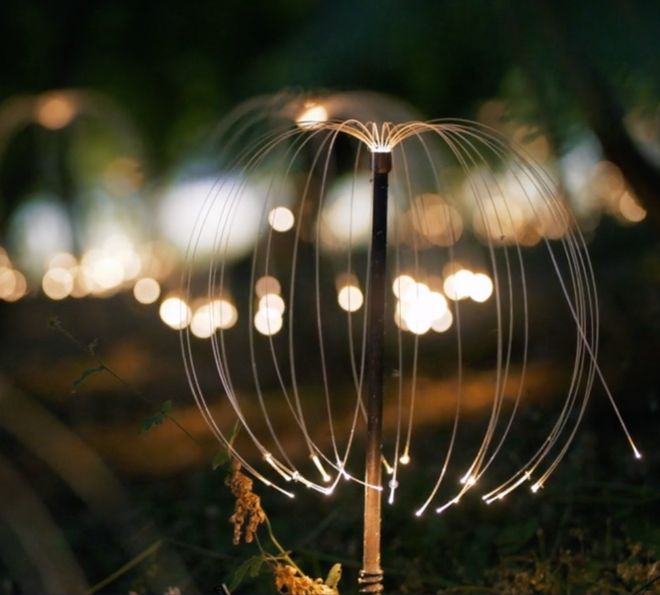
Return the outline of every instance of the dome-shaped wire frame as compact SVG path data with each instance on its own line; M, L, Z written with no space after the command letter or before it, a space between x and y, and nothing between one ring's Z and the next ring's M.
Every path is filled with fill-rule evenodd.
M191 237L183 283L190 300L197 282L196 241L209 226L215 233L215 251L203 274L209 301L232 290L238 294L241 325L229 331L219 330L209 339L216 373L211 390L206 387L207 369L197 364L202 344L182 330L181 343L186 370L196 403L215 437L256 479L292 497L297 483L329 495L343 478L362 483L362 465L352 465L365 417L363 399L370 254L351 229L366 206L358 201L360 182L370 177L373 153L391 152L388 236L389 286L404 273L417 280L441 277L442 268L452 263L468 232L462 222L472 216L474 229L482 242L483 264L495 288L488 304L496 333L492 346L495 370L489 416L468 466L459 470L460 483L448 489L454 493L438 498L456 452L465 396L463 387L466 371L465 332L474 332L467 306L459 299L447 302L453 325L445 334L411 334L396 316L394 294L387 294L386 363L398 373L387 384L386 405L395 421L387 426L382 460L389 481L380 487L393 502L401 474L413 451L419 357L432 355L440 362L453 362L455 385L452 420L447 433L437 444L437 476L415 510L420 516L432 503L440 513L476 486L505 447L523 405L530 339L527 254L517 226L517 213L524 207L535 230L561 230L542 235L535 258L542 254L546 265L543 282L564 300L565 321L574 334L574 354L562 405L555 419L538 439L538 446L519 468L481 497L489 504L525 484L535 491L542 487L565 455L576 434L595 382L601 383L636 457L640 456L597 364L599 335L596 285L585 242L551 176L520 148L513 147L499 133L483 125L461 119L393 124L334 117L329 98L322 114L305 119L311 104L283 97L246 106L218 136L231 160L222 163L228 173L208 197ZM247 187L257 179L262 189L260 231L249 265L238 274L228 268L222 255L240 223L233 215ZM282 290L276 309L279 314L266 315L266 334L255 330L256 303L255 284L262 277L276 278ZM340 240L327 242L329 203L334 180L343 175L349 208ZM225 398L240 424L248 455L229 440L226 420L220 424L211 408ZM293 202L294 227L283 234L268 224L273 208ZM335 283L339 272L345 283L360 290L352 294L362 307L338 308ZM426 292L430 283L412 285L415 292ZM309 455L309 462L300 463L301 448ZM244 288L241 294L234 288L241 277Z

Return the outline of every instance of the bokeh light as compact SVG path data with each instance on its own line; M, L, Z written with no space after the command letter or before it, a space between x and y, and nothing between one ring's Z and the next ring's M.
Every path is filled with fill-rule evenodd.
M339 290L337 300L340 307L347 312L356 312L361 308L364 302L364 297L362 291L356 285L346 285Z
M457 301L470 297L472 289L473 278L474 274L470 271L466 269L461 269L446 277L443 284L443 289L445 294L449 299Z
M211 314L211 319L215 328L225 330L233 327L236 323L238 319L238 312L234 304L226 299L217 299L210 302Z
M302 112L295 119L298 127L305 130L312 130L318 127L321 123L326 122L328 118L328 114L327 110L323 105L311 102L306 103Z
M260 224L262 199L258 190L241 177L221 177L209 176L175 183L172 187L162 198L158 209L157 220L158 226L163 236L181 251L186 251L192 232L197 229L197 240L194 248L199 256L212 254L217 241L222 244L224 257L228 259L236 259L246 254L251 248L258 237ZM205 214L203 218L198 220L199 213Z
M5 266L0 266L0 299L5 299L9 296L13 294L16 286L16 282L15 275L13 270Z
M77 112L77 107L73 98L67 94L56 92L44 94L37 100L34 117L37 122L44 127L53 130L57 130L65 127L70 124Z
M264 335L269 336L273 335L279 332L283 325L283 317L279 311L265 308L261 308L254 316L254 325L258 332Z
M492 294L493 290L493 284L489 276L483 273L477 273L472 276L470 283L470 292L469 296L473 301L481 303L487 301Z
M279 206L271 210L268 215L268 222L273 229L278 232L285 232L291 229L295 222L295 218L291 210L286 207Z
M432 321L431 328L434 332L441 333L446 332L451 326L453 322L453 316L451 311L448 308L441 316L437 317Z
M197 308L191 319L190 328L191 333L198 338L203 339L211 337L215 331L216 328L213 322L210 304L206 304Z
M646 218L646 211L629 191L624 191L620 197L618 206L621 216L628 221L634 223L640 222Z
M267 294L275 294L279 295L281 291L281 285L279 281L275 277L268 275L260 277L255 284L255 291L256 295L260 298Z
M190 323L192 316L191 309L185 301L178 297L174 296L165 299L161 304L159 310L159 314L161 319L166 325L175 330L180 330L187 327Z
M53 195L40 194L26 200L16 209L9 222L9 239L13 252L19 256L20 269L27 271L29 276L38 277L42 274L44 265L56 254L62 252L70 252L73 244L73 232L69 218L60 200Z
M396 277L392 285L392 290L395 296L399 298L407 292L411 287L415 285L415 280L411 276L403 274Z
M339 179L329 190L322 213L321 242L324 248L337 251L341 251L366 244L370 236L371 224L371 213L372 189L368 176L361 176L356 178L351 177Z
M259 299L258 305L258 309L267 309L274 310L278 312L282 315L285 310L285 303L281 296L277 294L273 293L268 293Z
M61 300L69 296L73 288L74 281L73 276L69 270L60 267L56 267L48 270L44 275L42 279L42 288L44 293L50 298L54 300Z
M159 298L161 290L160 285L156 279L149 277L138 279L136 282L133 289L134 298L140 303L145 304L150 304L154 302Z

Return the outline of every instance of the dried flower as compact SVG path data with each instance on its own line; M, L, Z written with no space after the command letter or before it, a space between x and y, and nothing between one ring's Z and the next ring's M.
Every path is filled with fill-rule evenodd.
M324 583L322 579L318 578L314 580L303 574L297 569L292 566L285 564L276 564L273 569L275 576L275 584L278 592L284 595L338 595L337 589Z
M244 541L248 543L252 542L256 533L258 526L266 520L266 516L261 506L260 497L252 491L253 481L240 471L241 466L238 461L232 460L232 473L228 480L228 484L236 500L234 513L229 520L234 526L233 544L239 544L241 538L241 534L244 533Z

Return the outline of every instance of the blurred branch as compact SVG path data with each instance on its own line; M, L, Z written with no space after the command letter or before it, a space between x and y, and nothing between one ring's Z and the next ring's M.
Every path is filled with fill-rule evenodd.
M96 366L85 370L73 383L71 392L75 392L88 377L96 373L105 372L111 376L142 401L152 405L150 400L137 388L128 382L108 366L96 350L98 342L96 339L86 345L74 336L65 328L57 317L49 319L49 326L60 333L68 339L80 350L92 358L96 362ZM151 416L142 424L141 431L147 430L151 427L160 424L166 418L202 449L202 444L174 417L169 412L171 408L171 401L166 401L161 407L157 413Z
M606 158L614 163L620 168L630 187L656 225L660 228L660 170L643 155L624 126L624 111L605 79L597 69L588 59L585 53L579 46L566 18L562 18L560 4L554 0L542 0L538 5L541 10L548 40L557 48L560 64L566 75L566 82L572 90L578 105L599 140Z

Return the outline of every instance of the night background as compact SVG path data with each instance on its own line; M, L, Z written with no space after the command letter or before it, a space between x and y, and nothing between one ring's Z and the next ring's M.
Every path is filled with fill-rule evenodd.
M214 593L229 585L232 593L277 593L269 563L260 564L257 543L232 545L234 498L225 480L232 470L194 402L184 370L176 322L161 304L180 290L185 250L202 192L217 170L223 118L253 96L368 91L350 101L394 106L418 119L465 118L485 123L522 145L551 170L586 239L598 289L600 367L644 458L635 460L601 383L596 380L583 420L564 460L538 495L524 489L489 507L473 494L441 516L412 514L437 475L436 437L446 436L451 420L446 403L452 396L455 365L419 352L420 407L416 430L417 452L394 506L383 506L383 557L386 593L660 593L660 461L657 450L660 417L660 3L616 0L464 1L207 2L39 2L3 0L0 13L0 593ZM527 264L530 307L529 400L493 471L504 479L544 440L537 430L561 408L572 367L576 333L542 255L541 233L519 239ZM256 481L254 488L282 546L309 576L325 578L335 561L344 566L339 592L354 592L361 556L362 491L355 485L343 486L330 498L299 488L294 502ZM465 304L466 384L475 398L464 424L467 437L483 432L496 363L486 351L493 343L491 296ZM227 339L250 327L248 312L251 257L251 246L227 264L234 290ZM213 412L229 435L236 420L216 379ZM306 399L321 407L321 392L302 363ZM350 374L338 364L330 375L347 386L338 403L350 392ZM468 253L477 271L486 253L478 239ZM347 350L344 336L328 342L338 362ZM192 320L192 348L200 353L208 341L197 334ZM205 270L193 271L195 292L202 293ZM250 363L246 359L237 384L245 391ZM213 381L213 370L200 359L202 381ZM273 551L263 526L259 543ZM322 281L335 292L333 275ZM302 256L301 276L311 272ZM286 433L287 417L275 420Z

